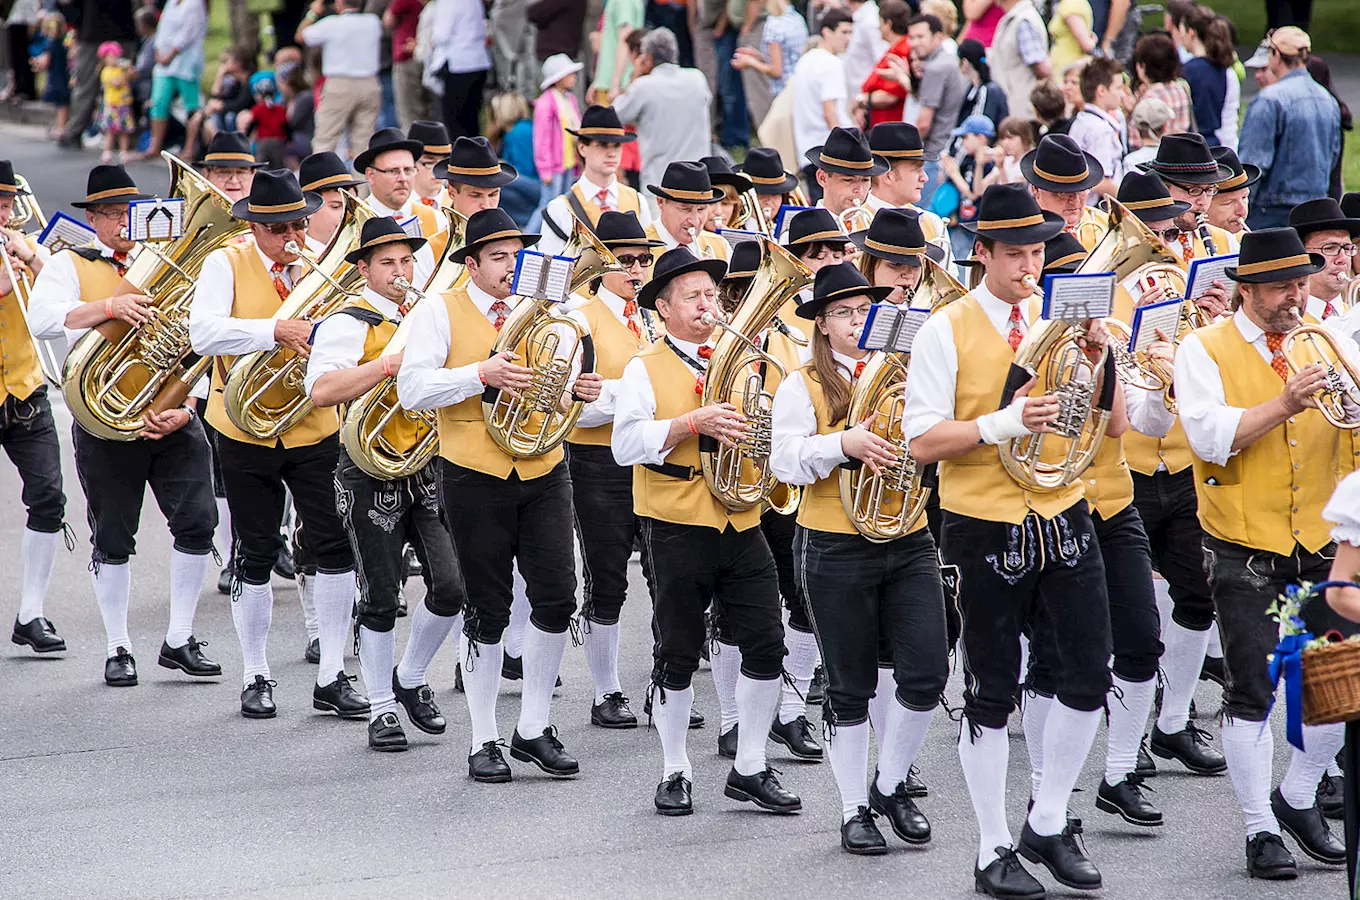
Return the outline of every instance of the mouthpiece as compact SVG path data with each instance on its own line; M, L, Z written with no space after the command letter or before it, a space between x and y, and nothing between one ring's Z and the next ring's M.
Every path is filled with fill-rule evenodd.
M697 240L698 234L696 229L692 227L687 229L687 231L691 239L691 243Z
M1038 280L1032 275L1026 274L1022 279L1022 283L1026 288L1032 292L1036 291L1038 287Z
M402 291L409 291L413 288L411 284L405 277L399 277L393 280L393 286Z
M721 324L721 320L712 312L707 312L701 315L701 322L706 325L715 326Z
M301 249L296 241L288 241L284 246L284 252L301 256Z

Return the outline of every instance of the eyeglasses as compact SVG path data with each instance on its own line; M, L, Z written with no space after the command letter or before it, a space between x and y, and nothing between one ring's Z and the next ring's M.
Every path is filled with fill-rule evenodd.
M1218 191L1217 186L1193 186L1170 182L1172 184L1189 197L1193 199L1201 197L1213 197Z
M626 268L630 268L636 265L644 268L649 267L654 263L654 256L649 253L637 255L616 255L616 258L621 265Z
M224 181L229 180L244 180L249 169L230 167L210 167L205 169L205 173L211 178L216 178Z
M129 212L128 206L123 205L112 204L91 207L90 212L93 217L112 220L117 219L127 219Z
M1316 252L1320 253L1325 257L1335 257L1343 255L1347 257L1355 257L1358 249L1356 244L1352 243L1327 243L1316 249Z
M854 307L843 307L823 313L823 317L839 319L847 319L855 317L867 317L871 309L871 305L866 304Z
M404 177L409 179L414 177L417 172L416 167L395 167L387 169L374 168L374 171L392 178Z
M308 228L309 222L309 218L305 218L284 223L270 223L263 225L270 234L278 236L286 235L291 232L306 232Z
M1167 243L1178 240L1182 232L1181 228L1174 227L1159 231L1155 230L1152 232Z

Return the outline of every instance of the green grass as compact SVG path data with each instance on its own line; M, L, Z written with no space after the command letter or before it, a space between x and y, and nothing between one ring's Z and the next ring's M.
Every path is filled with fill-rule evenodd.
M1314 0L1309 30L1314 50L1319 53L1355 53L1360 46L1360 20L1355 14L1357 8L1355 0ZM1239 47L1253 47L1263 38L1266 28L1265 0L1209 0L1205 4L1236 24Z

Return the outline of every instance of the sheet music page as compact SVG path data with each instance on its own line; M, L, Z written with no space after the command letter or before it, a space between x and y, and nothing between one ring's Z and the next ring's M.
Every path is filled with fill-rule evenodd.
M1137 308L1135 311L1130 342L1130 349L1136 352L1145 351L1150 344L1159 340L1156 333L1158 329L1174 341L1178 333L1183 309L1183 302L1179 297L1159 303Z
M129 205L129 239L135 242L172 240L183 236L183 221L185 205L183 198L136 200Z
M1229 287L1231 283L1224 271L1229 266L1236 267L1238 258L1237 254L1229 254L1194 260L1191 264L1187 286L1187 299L1195 300L1204 295L1212 286L1213 281L1217 280Z
M716 234L728 242L730 248L734 248L739 244L746 241L759 240L763 235L757 232L734 229L718 229Z
M87 225L62 212L56 212L49 221L47 228L43 230L39 242L54 253L67 249L86 247L95 240L96 232Z
M894 336L890 350L910 354L915 337L930 315L929 310L907 309L900 310L899 325Z
M1112 314L1115 283L1114 275L1110 273L1089 275L1052 275L1046 277L1044 287L1044 318L1075 322L1093 318L1103 318Z
M407 236L414 238L418 238L422 237L421 228L419 218L414 215L409 218L398 223Z
M548 262L544 254L533 250L523 249L518 253L515 276L512 285L513 293L519 296L535 296L543 282L543 274Z
M542 294L544 299L557 303L565 302L569 294L570 283L575 267L575 261L568 257L555 256L547 261L547 273Z
M815 207L799 206L787 204L781 206L776 216L774 233L776 242L782 245L786 243L788 235L788 230L792 219L798 212Z
M881 303L872 305L861 334L859 345L860 349L875 350L889 348L893 342L903 310L891 304Z

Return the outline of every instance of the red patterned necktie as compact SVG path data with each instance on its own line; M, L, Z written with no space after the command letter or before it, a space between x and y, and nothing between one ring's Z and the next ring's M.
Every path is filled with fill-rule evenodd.
M511 307L502 300L497 300L490 307L489 312L495 317L493 324L498 333L505 323L511 311Z
M1325 302L1324 309L1321 318L1324 320L1336 313L1336 310L1331 301L1329 300Z
M286 300L290 291L282 277L286 267L284 263L274 262L270 270L274 287L281 300Z
M854 368L853 379L858 380L861 376L866 365L866 361L857 361Z
M638 313L638 307L636 301L629 300L624 303L623 312L629 330L640 340L642 339L642 331L636 320Z
M112 262L119 274L121 275L126 274L128 254L126 251L114 251L112 255Z
M1179 240L1181 247L1183 260L1188 264L1195 259L1195 252L1192 234L1182 231L1179 236Z
M1010 346L1013 351L1017 350L1024 337L1024 324L1020 312L1018 304L1013 304L1008 320L1009 330L1007 339Z
M1290 375L1287 362L1282 352L1282 344L1285 334L1280 332L1265 332L1267 348L1272 353L1271 366L1284 382L1288 382Z
M602 189L596 194L595 201L596 205L600 208L602 212L607 211L612 211L612 208L608 202L608 189Z
M435 198L427 197L420 197L420 202L425 205L432 208L436 206L437 202Z
M713 351L713 347L706 345L700 345L697 352L699 357L704 360L708 360L711 358Z

